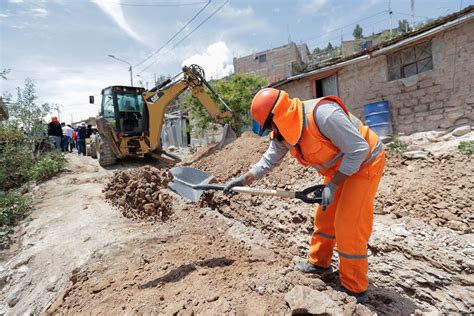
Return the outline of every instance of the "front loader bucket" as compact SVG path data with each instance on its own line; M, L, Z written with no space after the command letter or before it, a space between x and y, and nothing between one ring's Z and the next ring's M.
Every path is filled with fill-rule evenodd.
M218 146L221 149L227 145L228 144L234 141L237 137L235 132L229 124L225 124L224 128L223 129L223 134L220 142Z

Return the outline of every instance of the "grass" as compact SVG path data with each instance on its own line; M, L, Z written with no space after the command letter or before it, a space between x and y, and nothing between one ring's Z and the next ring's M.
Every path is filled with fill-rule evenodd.
M393 141L386 145L388 150L397 154L401 154L407 151L407 146L405 143L398 139L394 139Z
M458 150L463 154L469 156L473 155L474 151L474 141L461 141L459 145L458 146Z

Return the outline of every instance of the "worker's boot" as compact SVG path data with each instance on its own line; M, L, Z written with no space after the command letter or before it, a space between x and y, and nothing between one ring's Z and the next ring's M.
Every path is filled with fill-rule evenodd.
M336 290L340 292L346 293L346 294L355 298L356 298L358 304L359 303L365 303L369 301L368 292L368 291L363 292L359 293L355 293L345 288L344 286L340 285Z
M307 262L298 262L295 266L298 271L305 273L320 274L320 275L324 274L328 274L333 272L333 270L331 266L327 268L320 267L312 264L312 263L305 261Z

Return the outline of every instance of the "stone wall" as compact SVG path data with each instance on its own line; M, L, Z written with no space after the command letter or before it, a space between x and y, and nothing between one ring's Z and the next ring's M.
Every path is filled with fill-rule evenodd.
M457 27L436 35L432 39L433 69L410 77L391 81L387 80L387 65L386 56L382 55L349 65L338 70L339 95L353 113L362 118L363 114L363 105L382 100L388 100L390 104L393 124L396 132L408 133L437 129L444 129L468 123L474 124L474 20ZM288 90L290 96L305 99L315 97L313 89L314 81L318 77L310 77L288 83L277 88Z

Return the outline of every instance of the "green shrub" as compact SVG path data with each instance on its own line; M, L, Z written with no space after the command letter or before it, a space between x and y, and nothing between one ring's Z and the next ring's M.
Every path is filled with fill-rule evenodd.
M28 174L35 162L35 157L27 145L23 145L7 144L0 152L0 190L6 190L20 185L30 179Z
M459 151L463 154L470 156L474 153L474 141L461 141L459 145L458 146Z
M30 201L19 193L15 191L10 191L6 192L0 192L0 240L9 233L14 225L20 220L24 218L26 214L30 207Z
M45 154L39 157L39 159L32 165L28 171L28 179L38 181L46 180L50 178L61 170L64 164L64 159L60 153L51 152L51 153Z
M387 144L387 148L388 150L397 154L400 154L404 153L407 149L407 147L405 143L398 139L394 139L393 141Z

